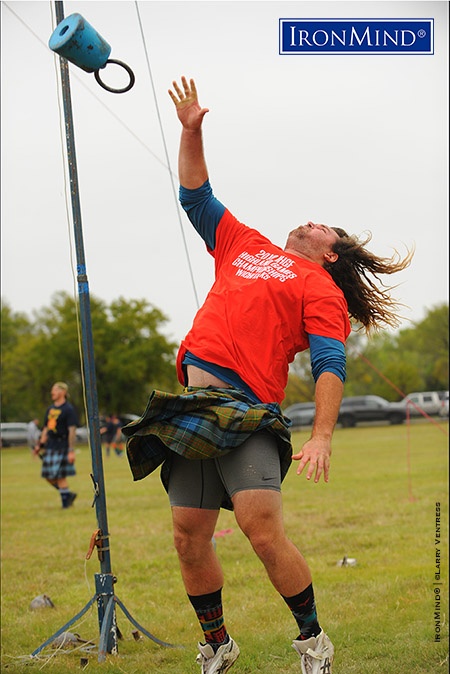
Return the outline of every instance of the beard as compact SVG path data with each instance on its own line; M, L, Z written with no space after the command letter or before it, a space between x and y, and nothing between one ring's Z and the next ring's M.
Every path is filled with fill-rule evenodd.
M296 244L306 242L308 239L308 231L309 229L307 225L301 225L293 230L289 233L286 246L291 246L295 247Z

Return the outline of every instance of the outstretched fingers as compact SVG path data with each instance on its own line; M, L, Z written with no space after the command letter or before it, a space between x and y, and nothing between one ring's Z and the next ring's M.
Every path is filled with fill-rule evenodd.
M176 81L173 81L173 87L176 93L176 96L170 88L168 92L172 100L175 104L176 106L184 97L184 96Z
M194 80L190 79L189 85L185 76L181 77L182 90L176 81L171 82L176 93L176 96L170 88L168 92L175 105L179 104L186 100L192 101L197 100L197 92Z
M197 99L197 93L196 86L194 81L195 80L191 78L190 81L190 89L193 96ZM186 91L186 88L185 89Z
M316 484L322 475L323 474L324 481L328 482L329 478L330 460L328 455L319 454L318 457L302 450L297 454L292 456L293 460L298 460L299 464L296 471L298 475L301 475L307 466L306 479L310 481L313 476Z
M185 76L181 76L181 84L173 80L173 90L170 88L168 92L176 108L177 115L185 130L194 131L198 131L201 127L204 116L209 110L206 108L201 108L198 101L196 86L193 79L190 79L189 84Z

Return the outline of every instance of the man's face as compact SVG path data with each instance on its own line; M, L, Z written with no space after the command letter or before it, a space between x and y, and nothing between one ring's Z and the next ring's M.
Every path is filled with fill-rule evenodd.
M335 258L333 251L333 246L339 239L338 234L330 227L324 224L317 224L309 221L306 225L302 225L293 230L289 234L285 249L323 265L325 261L334 261L334 259L328 259L328 257Z
M66 393L63 388L62 390L58 385L54 385L51 390L51 398L53 402L57 401L63 398L65 399Z

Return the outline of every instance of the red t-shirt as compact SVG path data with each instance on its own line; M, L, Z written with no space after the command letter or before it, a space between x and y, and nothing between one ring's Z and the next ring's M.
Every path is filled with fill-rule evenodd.
M189 351L199 358L234 371L254 392L262 402L282 402L288 375L288 367L297 353L309 348L308 334L330 337L344 343L350 332L347 304L342 292L334 282L330 274L318 264L287 253L258 232L240 222L226 209L216 230L216 245L214 251L209 251L215 259L215 281L203 305L197 313L191 329L181 344L177 359L177 372L180 383L184 383L182 364L185 353Z

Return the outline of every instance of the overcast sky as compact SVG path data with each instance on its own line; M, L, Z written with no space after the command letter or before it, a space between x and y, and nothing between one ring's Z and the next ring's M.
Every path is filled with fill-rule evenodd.
M118 298L147 299L170 319L164 331L177 341L188 331L198 305L204 298L213 279L212 260L177 204L177 157L180 126L166 89L183 74L195 78L201 104L210 109L203 126L209 173L215 194L236 216L283 247L289 230L310 220L341 227L356 235L372 232L372 250L383 257L416 245L412 267L398 275L395 295L408 306L402 328L423 318L428 308L447 301L448 243L447 98L448 2L333 2L235 1L173 2L93 1L64 3L65 17L77 11L111 44L112 57L126 62L135 72L136 84L128 93L117 95L103 90L91 75L70 64L71 83L85 255L90 293L108 303ZM55 291L75 292L70 253L74 229L66 214L66 160L62 155L59 73L54 53L46 46L54 28L54 2L6 1L2 7L2 297L14 310L29 314L50 304ZM435 54L427 56L281 56L278 47L278 20L282 18L435 18ZM118 87L119 69L111 65L101 72L103 80Z

